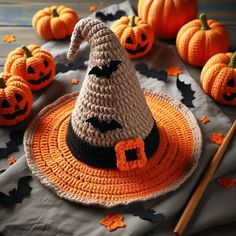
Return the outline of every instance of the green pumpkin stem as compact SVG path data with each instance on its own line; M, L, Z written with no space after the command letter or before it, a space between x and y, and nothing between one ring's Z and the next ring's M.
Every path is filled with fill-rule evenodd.
M201 21L202 25L201 29L204 30L209 30L210 28L207 22L207 18L205 13L201 13L199 17L199 18Z
M129 26L132 27L136 26L135 21L135 16L132 16L130 21L129 22Z
M23 49L27 58L32 57L32 55L30 51L26 46L25 46L20 47Z
M6 85L3 75L0 77L0 88L4 89L6 86Z
M56 8L55 7L52 11L52 15L51 13L52 17L59 17L59 15Z
M231 58L230 62L228 66L232 68L236 68L236 53L235 51Z

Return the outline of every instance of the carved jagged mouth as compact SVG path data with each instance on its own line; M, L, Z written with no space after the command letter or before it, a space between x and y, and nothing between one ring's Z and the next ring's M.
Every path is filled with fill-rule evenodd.
M148 43L143 47L138 48L135 50L125 48L127 52L133 55L144 52L147 48L148 47Z
M232 93L231 95L224 94L223 96L225 100L230 101L232 101L235 97L236 99L236 93Z
M51 77L51 70L49 73L41 77L37 80L28 80L29 83L33 85L38 85L43 82L47 80Z
M14 119L18 116L23 115L25 114L28 108L28 103L26 103L26 104L22 110L19 110L11 114L2 114L2 115L4 118L9 120Z

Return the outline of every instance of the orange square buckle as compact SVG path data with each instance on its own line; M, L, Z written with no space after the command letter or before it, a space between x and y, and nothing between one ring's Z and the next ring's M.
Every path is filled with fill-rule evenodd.
M146 165L147 161L146 155L144 149L144 143L142 139L140 138L136 138L128 140L123 140L119 142L115 145L116 157L117 158L116 162L117 168L121 171L125 171L137 168L142 168ZM130 150L132 149L136 149L137 157L137 159L135 160L127 161L125 151Z

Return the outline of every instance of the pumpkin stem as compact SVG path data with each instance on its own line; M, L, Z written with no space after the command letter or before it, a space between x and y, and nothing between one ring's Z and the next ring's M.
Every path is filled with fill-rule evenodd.
M6 85L3 75L0 77L0 88L4 88L3 89L7 86Z
M132 27L136 26L135 21L135 16L136 15L132 16L130 21L129 22L129 26Z
M209 30L210 28L207 22L207 18L205 13L201 13L199 17L199 18L201 21L202 25L201 29L204 30Z
M59 17L59 13L58 15L57 10L55 7L52 11L52 17Z
M232 68L236 68L236 53L235 51L231 58L230 62L228 66Z
M26 46L25 46L20 47L23 49L27 58L32 57L32 55L30 51Z

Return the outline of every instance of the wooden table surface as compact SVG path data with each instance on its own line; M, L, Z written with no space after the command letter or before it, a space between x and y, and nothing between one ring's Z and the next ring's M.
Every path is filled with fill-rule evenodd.
M0 68L2 71L7 56L9 52L22 45L37 44L42 45L47 42L38 37L32 27L31 22L33 15L39 10L45 7L53 5L58 5L62 4L70 7L76 10L80 18L90 15L89 7L92 5L96 5L98 10L115 3L120 3L125 0L108 0L104 1L98 0L63 0L32 0L34 1L26 0L0 0ZM236 51L236 0L198 0L199 12L206 12L209 19L215 19L225 24L229 30L231 39L230 42L230 51ZM220 106L223 110L232 120L236 119L236 107ZM195 68L187 65L192 77L199 82L200 68ZM12 34L16 36L16 41L11 43L7 43L3 41L3 37L7 34ZM136 9L138 0L129 0L135 9Z

